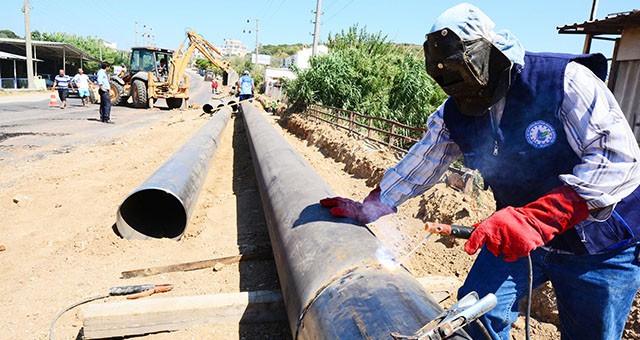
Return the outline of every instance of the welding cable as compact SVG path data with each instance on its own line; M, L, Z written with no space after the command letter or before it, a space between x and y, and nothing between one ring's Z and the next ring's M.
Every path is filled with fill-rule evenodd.
M493 339L485 326L479 319L478 319L474 321L476 325L482 334L485 340L493 340Z
M533 286L533 268L531 256L527 256L528 266L528 274L529 282L528 280L527 302L525 320L525 326L526 340L530 340L530 328L531 306L531 302Z
M54 340L54 329L56 321L65 313L70 310L80 305L93 301L102 299L107 298L111 296L111 294L102 294L104 295L100 295L89 297L88 297L69 306L60 311L53 319L50 325L49 336L49 340Z

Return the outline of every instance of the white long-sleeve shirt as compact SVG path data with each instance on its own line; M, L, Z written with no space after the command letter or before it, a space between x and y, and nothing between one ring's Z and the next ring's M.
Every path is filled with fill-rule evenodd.
M570 62L565 69L564 98L557 115L562 122L570 146L582 161L574 167L572 173L559 175L559 180L573 188L585 201L590 210L599 210L592 218L599 220L608 219L616 203L628 195L640 185L640 150L633 134L614 96L602 81L587 68L575 62ZM396 207L408 199L421 194L437 183L450 164L461 156L461 151L451 138L443 119L443 104L427 120L427 131L424 137L410 149L406 156L395 166L387 170L380 184L381 190L381 201L391 206ZM490 109L495 121L499 122L505 102L500 102Z

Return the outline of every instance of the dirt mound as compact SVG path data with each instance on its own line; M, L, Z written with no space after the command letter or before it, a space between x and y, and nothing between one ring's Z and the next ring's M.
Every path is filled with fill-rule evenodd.
M298 137L307 141L309 145L314 145L318 147L323 154L345 164L344 170L349 173L361 178L367 179L367 185L374 186L380 181L386 170L397 162L399 158L382 149L377 145L369 143L355 135L348 135L347 133L336 128L319 122L309 120L304 116L297 114L292 114L287 121L287 129Z

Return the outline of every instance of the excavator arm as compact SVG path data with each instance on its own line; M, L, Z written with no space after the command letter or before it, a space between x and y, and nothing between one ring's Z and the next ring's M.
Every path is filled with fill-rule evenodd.
M204 38L193 30L190 30L186 32L189 43L188 47L183 52L184 43L175 51L171 61L172 66L169 74L168 83L171 91L176 91L193 53L196 49L201 52L203 56L219 69L223 71L223 85L235 84L239 78L238 74L233 69L228 61L223 59L220 52Z

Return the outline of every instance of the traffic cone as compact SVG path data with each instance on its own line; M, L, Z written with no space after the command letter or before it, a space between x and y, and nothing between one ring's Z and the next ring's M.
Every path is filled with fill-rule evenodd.
M49 107L57 107L58 105L58 104L55 92L54 94L53 92L50 97L50 100Z

